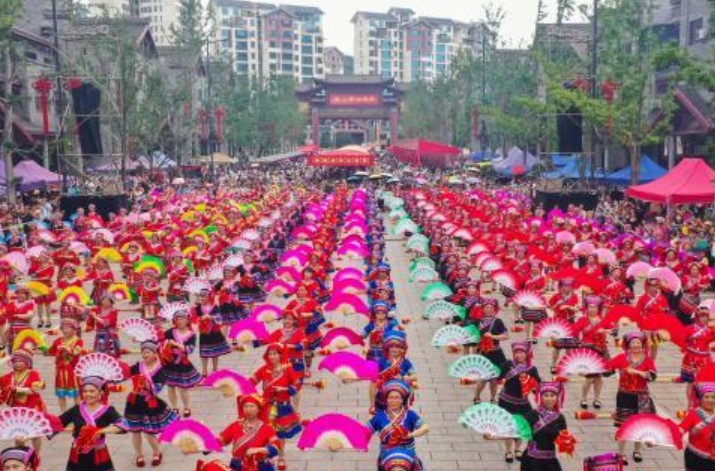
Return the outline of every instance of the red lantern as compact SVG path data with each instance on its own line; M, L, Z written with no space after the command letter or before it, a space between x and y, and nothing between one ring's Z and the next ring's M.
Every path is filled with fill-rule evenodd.
M576 77L578 78L574 79L572 83L575 88L584 93L585 93L589 90L590 86L590 84L588 80L582 77Z
M43 76L42 76L34 82L33 87L38 93L40 107L41 109L43 121L43 132L46 136L50 134L49 115L49 94L53 87L53 82L49 79Z
M208 120L208 113L204 107L199 111L200 129L200 136L202 140L207 141L209 137Z
M216 121L216 134L218 142L223 142L223 122L226 115L226 110L222 107L215 107L214 114Z
M479 137L479 114L478 109L475 105L472 109L472 135L475 140Z
M601 91L604 98L607 104L606 129L607 135L611 135L612 125L612 111L611 107L615 97L615 94L619 87L618 83L610 79L601 84Z

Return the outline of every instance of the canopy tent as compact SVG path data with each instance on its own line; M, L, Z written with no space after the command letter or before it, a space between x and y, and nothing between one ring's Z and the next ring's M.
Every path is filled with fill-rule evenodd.
M480 151L472 153L470 156L470 160L474 162L489 161L493 159L495 157L493 152L489 150L483 150L485 151Z
M210 156L200 156L193 160L197 163L202 164L210 164L212 163L216 165L227 165L234 164L235 160L226 154L217 152L213 154L213 158Z
M639 183L648 183L661 177L668 173L668 170L660 165L647 155L641 155L641 167ZM630 165L625 167L611 173L605 178L606 182L617 185L630 185L632 174Z
M25 160L18 163L14 168L14 176L19 180L18 191L30 191L47 188L49 186L56 186L60 184L62 179L60 175L49 170L43 167L33 160ZM0 165L0 185L6 188L6 179L4 167Z
M281 154L277 154L273 155L256 158L251 158L250 161L251 163L262 164L270 164L290 160L297 159L305 156L304 150L299 152L293 152Z
M571 180L579 179L581 177L580 170L580 160L575 159L570 161L562 167L544 173L543 177L547 179L554 180L560 179ZM591 170L590 166L586 166L584 170L584 177L590 179L603 179L604 177L603 173L598 171L594 173Z
M442 143L420 139L412 139L414 140L401 141L394 145L390 146L389 150L396 158L402 162L418 166L422 166L434 168L445 168L451 166L462 152L459 148Z
M571 154L551 154L552 163L554 167L563 167L574 161L577 157Z
M528 172L539 162L538 159L531 154L515 146L509 150L506 157L504 158L492 161L494 169L497 173L508 176L513 176L513 169L521 167L527 172Z
M135 160L139 165L145 169L166 169L176 167L177 163L165 154L160 152L156 152L148 156L140 156Z
M706 164L701 158L683 158L680 163L664 176L649 183L630 187L626 191L626 196L645 201L671 205L684 204L711 203L715 200L715 188L712 183L715 178L715 171Z

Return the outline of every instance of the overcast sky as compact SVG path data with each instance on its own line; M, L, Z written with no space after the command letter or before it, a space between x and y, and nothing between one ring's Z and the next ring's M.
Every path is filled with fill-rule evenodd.
M325 12L323 23L325 31L325 44L336 46L346 53L352 54L354 29L349 21L358 9L362 11L385 12L391 7L404 7L413 9L418 16L432 16L449 18L463 21L478 20L482 18L483 7L491 2L501 5L507 14L503 25L502 32L510 47L517 47L520 43L530 44L533 34L537 12L538 0L370 0L283 0L275 3L282 3L317 6ZM550 21L555 17L556 0L546 0Z

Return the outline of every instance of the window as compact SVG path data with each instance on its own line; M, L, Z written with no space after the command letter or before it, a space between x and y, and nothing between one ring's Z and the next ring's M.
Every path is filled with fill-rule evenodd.
M705 42L707 34L704 25L703 17L690 22L689 33L689 44L693 45L693 44Z
M313 53L313 49L312 46L304 46L301 48L301 52L304 54L311 54Z
M293 56L292 53L283 53L281 57L283 61L289 61L293 60Z
M294 45L290 42L283 42L282 44L282 48L285 49L292 50L293 46Z
M287 72L292 72L293 70L293 64L291 63L283 63L282 66L282 71Z
M238 53L236 57L237 57L237 60L243 62L247 62L248 60L248 54L246 53Z
M303 67L302 70L302 75L311 77L312 76L313 76L314 69L311 67Z

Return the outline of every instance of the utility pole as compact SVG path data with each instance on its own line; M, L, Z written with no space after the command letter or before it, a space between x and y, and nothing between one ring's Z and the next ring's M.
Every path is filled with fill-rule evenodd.
M482 25L482 60L481 97L482 109L480 115L481 120L480 127L480 152L486 152L486 123L484 117L486 102L486 57L487 39L485 25Z
M10 204L15 204L16 200L15 178L13 164L13 150L15 143L13 136L13 124L14 118L12 85L13 81L13 59L11 46L9 42L4 48L5 62L5 68L4 93L6 105L5 106L5 114L3 140L3 148L4 164L6 183L6 190L7 202Z
M65 161L64 148L64 121L63 117L64 109L64 94L61 73L61 66L59 48L59 39L57 9L57 0L52 0L53 39L53 56L56 74L57 74L55 87L56 93L56 105L57 125L56 146L58 168L62 177L62 192L66 194L68 189L67 166Z
M214 127L214 118L212 98L211 70L210 57L210 39L207 34L206 41L206 52L207 74L207 108L209 129L209 133L207 146L210 157L210 171L212 179L215 177L214 154L214 142L216 137Z
M598 95L598 81L597 77L598 71L598 14L599 0L593 0L592 40L591 63L591 98L595 100ZM597 135L595 123L594 122L591 132L591 149L592 153L591 168L591 174L593 175L593 170L597 160Z

